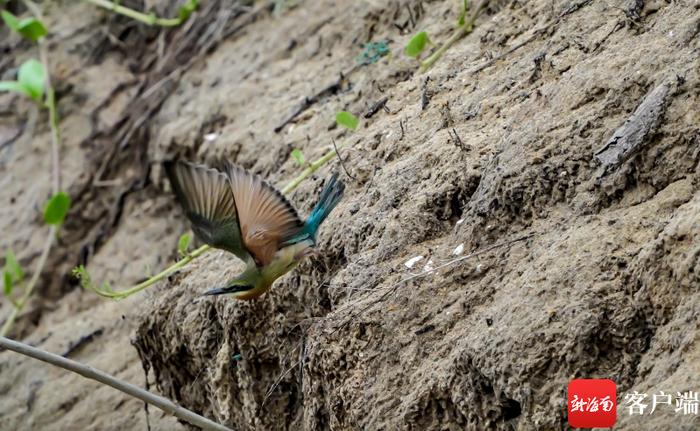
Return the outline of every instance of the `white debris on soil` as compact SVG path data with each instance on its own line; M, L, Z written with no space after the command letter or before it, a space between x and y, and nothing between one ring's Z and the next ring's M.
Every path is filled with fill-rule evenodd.
M424 256L420 255L418 256L416 256L410 259L404 263L405 266L410 269L418 262L424 258Z

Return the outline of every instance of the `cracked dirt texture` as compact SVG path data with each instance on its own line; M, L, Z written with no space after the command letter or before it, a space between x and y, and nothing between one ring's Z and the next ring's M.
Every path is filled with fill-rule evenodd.
M59 246L66 250L44 276L45 286L17 326L26 341L60 353L82 336L103 330L70 356L142 385L142 356L154 390L235 429L455 429L566 429L566 385L573 377L612 378L618 384L618 429L697 429L700 419L663 410L641 417L627 414L624 393L700 390L700 378L700 9L695 2L577 1L497 2L478 19L474 32L454 45L425 75L401 51L412 33L424 29L437 44L449 37L457 15L455 1L305 1L278 15L263 12L241 31L220 41L172 80L160 79L158 62L140 62L139 57L173 41L77 3L67 9L93 23L76 35L63 10L49 9L59 31L54 50L65 140L62 160L69 191L82 196ZM95 278L126 286L174 260L177 237L188 227L163 178L160 162L178 156L210 163L225 156L281 186L301 170L289 155L297 147L311 160L325 153L332 138L339 144L348 171L346 196L319 232L319 254L277 282L271 291L252 303L199 296L241 270L238 262L225 252L210 252L170 279L124 302L107 302L75 287L66 270L85 259ZM142 404L59 371L2 351L0 382L0 421L1 429L130 429L146 427ZM24 123L20 138L0 149L1 247L12 246L28 268L41 247L40 204L49 187L48 131L27 102L3 94L0 98L0 140ZM594 156L655 86L668 79L674 83L661 120L631 159L601 179ZM102 176L97 176L114 130L123 131L119 118L131 109L136 87L129 83L146 75L167 94ZM341 84L277 133L273 132L302 101L353 68L365 42L388 40L392 55L348 73ZM328 175L341 169L335 160L299 186L289 199L306 216ZM334 113L344 109L359 115L384 96L388 104L351 134L334 126ZM431 259L435 267L450 260L459 243L466 254L529 236L406 282ZM236 7L233 2L210 1L199 17L215 24ZM141 49L95 48L106 28L127 46L141 40ZM186 428L150 409L153 429ZM531 41L480 70L476 69L534 35ZM31 52L28 46L19 45L14 67ZM175 2L155 1L159 11L173 11ZM409 271L403 263L417 255L426 256ZM88 144L97 126L97 145ZM10 312L3 301L0 318Z

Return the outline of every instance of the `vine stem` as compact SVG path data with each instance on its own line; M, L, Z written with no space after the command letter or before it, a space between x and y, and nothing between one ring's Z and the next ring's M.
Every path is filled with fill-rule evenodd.
M292 191L304 180L310 175L316 171L326 163L332 159L336 155L335 149L332 149L325 154L325 155L313 162L303 171L294 179L284 187L281 191L284 195Z
M456 29L450 38L436 51L425 60L421 62L420 71L425 72L455 43L473 31L473 27L476 20L480 13L488 3L488 0L481 0L477 5L476 9L472 13L468 21L463 25Z
M56 226L51 226L49 230L40 259L37 266L37 270L33 274L28 285L25 288L22 297L14 305L12 312L5 322L0 330L0 336L4 337L8 334L16 319L19 314L23 309L31 295L32 292L37 283L39 278L46 263L52 245L56 236L57 228Z
M52 195L58 194L61 186L61 174L59 156L60 136L59 123L55 101L55 93L51 83L47 47L44 38L38 41L40 57L45 73L45 80L44 84L47 95L46 106L49 111L49 120L51 132L51 154L52 176ZM47 260L58 231L58 226L52 225L49 229L37 267L19 300L13 302L13 308L12 312L5 322L0 330L0 337L8 334L18 316L26 305L39 279ZM27 8L38 18L43 21L41 10L32 0L22 0Z
M76 272L80 278L84 287L104 297L120 300L128 297L168 277L183 268L193 260L210 250L210 246L205 244L187 255L183 258L164 270L142 282L124 290L116 291L109 288L95 286L89 280L85 279L87 273ZM332 149L312 163L282 189L281 193L286 194L292 191L303 181L309 176L336 156L336 149Z
M119 291L114 291L110 289L100 288L90 285L87 286L93 291L101 296L117 300L124 299L140 291L145 289L159 281L163 280L181 269L195 259L208 251L211 247L205 244L164 270L146 280L127 289Z
M58 193L61 189L60 151L59 150L61 137L60 136L59 122L55 100L55 92L50 79L48 55L45 41L40 41L40 56L46 72L47 102L47 106L49 113L49 121L51 130L52 164L53 190L53 194Z
M45 38L38 39L38 43L40 60L44 69L45 75L45 80L44 84L47 95L45 106L49 109L49 123L51 131L52 152L52 190L53 194L58 193L61 187L60 156L59 154L60 138L60 132L58 126L59 123L55 101L55 92L53 88L50 73L50 67L48 56L48 51ZM29 11L41 21L44 21L41 9L31 0L22 0Z
M153 14L146 14L115 3L108 0L85 0L87 2L111 11L128 17L148 25L157 25L165 27L171 27L180 25L183 21L179 18L159 18Z
M55 100L55 92L52 85L48 55L48 51L45 38L38 39L38 43L40 60L44 69L45 77L44 85L47 95L45 106L46 106L49 112L49 124L51 131L52 178L52 193L54 195L60 191L61 187L60 155L59 153L60 137L59 122ZM23 0L23 2L30 12L43 22L43 17L41 9L31 0Z
M0 336L0 347L4 348L73 372L87 378L112 387L131 396L153 405L165 412L207 431L231 431L230 429L182 407L165 398L142 389L128 382L116 378L102 371L64 357Z

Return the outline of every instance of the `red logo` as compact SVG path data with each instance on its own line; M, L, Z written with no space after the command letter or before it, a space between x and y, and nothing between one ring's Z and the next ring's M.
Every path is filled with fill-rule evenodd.
M612 427L616 421L616 385L612 380L606 379L575 379L570 382L568 386L568 422L571 427L578 428L585 428Z

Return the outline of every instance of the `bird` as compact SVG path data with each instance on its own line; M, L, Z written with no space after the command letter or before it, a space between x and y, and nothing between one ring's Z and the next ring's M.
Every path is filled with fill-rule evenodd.
M295 209L279 191L259 177L228 161L224 162L222 170L182 160L164 162L164 168L176 198L182 207L196 237L210 246L230 252L245 263L245 270L224 286L207 291L203 295L228 295L241 300L250 300L258 297L268 291L276 280L297 266L302 259L315 253L316 237L320 226L342 198L345 186L334 173L327 181L316 204L307 219L302 222Z

